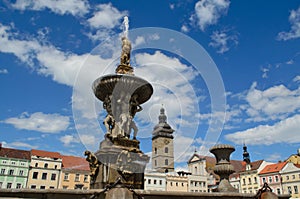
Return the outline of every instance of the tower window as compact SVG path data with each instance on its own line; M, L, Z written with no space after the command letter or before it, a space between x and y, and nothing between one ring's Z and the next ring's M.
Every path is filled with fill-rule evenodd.
M168 153L168 147L165 147L165 153Z
M155 148L155 154L157 154L157 148Z
M157 166L157 160L155 160L155 166Z
M168 159L165 159L165 165L168 165Z

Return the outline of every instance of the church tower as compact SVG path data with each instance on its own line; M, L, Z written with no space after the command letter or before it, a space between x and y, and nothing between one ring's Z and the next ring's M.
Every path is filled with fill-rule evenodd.
M250 164L251 160L250 162L250 156L247 150L247 147L244 143L243 150L243 161L247 163L248 164Z
M159 123L155 126L153 131L152 134L152 169L153 169L159 172L173 172L174 170L174 152L173 135L172 135L174 131L171 127L167 122L167 117L165 114L165 109L162 107L160 110L160 114L158 118L159 119Z

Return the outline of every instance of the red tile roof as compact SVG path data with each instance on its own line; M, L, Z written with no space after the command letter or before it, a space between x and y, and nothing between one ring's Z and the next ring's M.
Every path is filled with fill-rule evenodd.
M256 170L260 167L264 160L257 160L259 161L255 161L250 163L251 169L252 170ZM247 166L246 162L242 161L243 168L242 169L240 172L246 171L246 164Z
M9 148L5 148L1 147L0 150L0 157L14 158L19 159L23 159L30 160L31 158L30 151L15 149Z
M61 158L61 157L60 153L56 152L52 152L40 150L32 149L31 151L31 155L42 157L44 157L57 158L57 159Z
M272 164L265 166L265 167L259 174L275 173L280 171L287 163L288 162L280 162L278 163Z
M62 165L64 169L77 170L82 170L86 171L90 170L89 165L85 158L72 156L64 156L63 154L62 159Z

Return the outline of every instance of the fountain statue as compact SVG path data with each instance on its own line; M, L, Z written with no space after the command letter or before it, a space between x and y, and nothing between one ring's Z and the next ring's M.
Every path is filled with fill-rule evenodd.
M93 82L93 90L96 97L103 102L103 107L106 112L106 116L103 121L106 131L104 139L100 144L99 150L94 153L87 151L85 153L90 164L91 172L91 188L103 188L108 185L114 184L118 179L123 184L139 189L143 189L144 183L144 172L146 164L149 162L149 157L141 151L139 145L140 143L137 138L138 129L134 119L135 115L142 110L142 104L149 100L153 93L153 89L150 83L143 79L134 75L133 67L130 65L131 43L128 37L128 18L124 17L124 24L125 30L123 31L124 35L121 39L122 43L122 51L120 59L120 63L116 69L115 74L111 74L100 77ZM95 163L95 157L97 161Z

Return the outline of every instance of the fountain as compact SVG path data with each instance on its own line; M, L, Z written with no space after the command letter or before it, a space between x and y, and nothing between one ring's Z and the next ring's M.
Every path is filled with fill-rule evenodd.
M96 97L103 102L103 107L107 113L103 122L106 128L106 133L103 140L100 144L99 150L94 153L87 151L85 153L87 161L89 161L91 173L91 188L94 189L104 188L117 182L122 185L129 186L135 189L144 189L144 172L146 164L149 162L149 157L141 151L139 145L140 143L137 139L137 135L138 129L134 121L135 115L142 110L141 105L151 98L153 89L150 83L143 79L134 75L134 71L130 63L131 44L128 38L128 18L124 17L124 28L122 40L122 53L120 59L120 63L116 69L115 74L111 74L100 77L93 82L93 90Z

